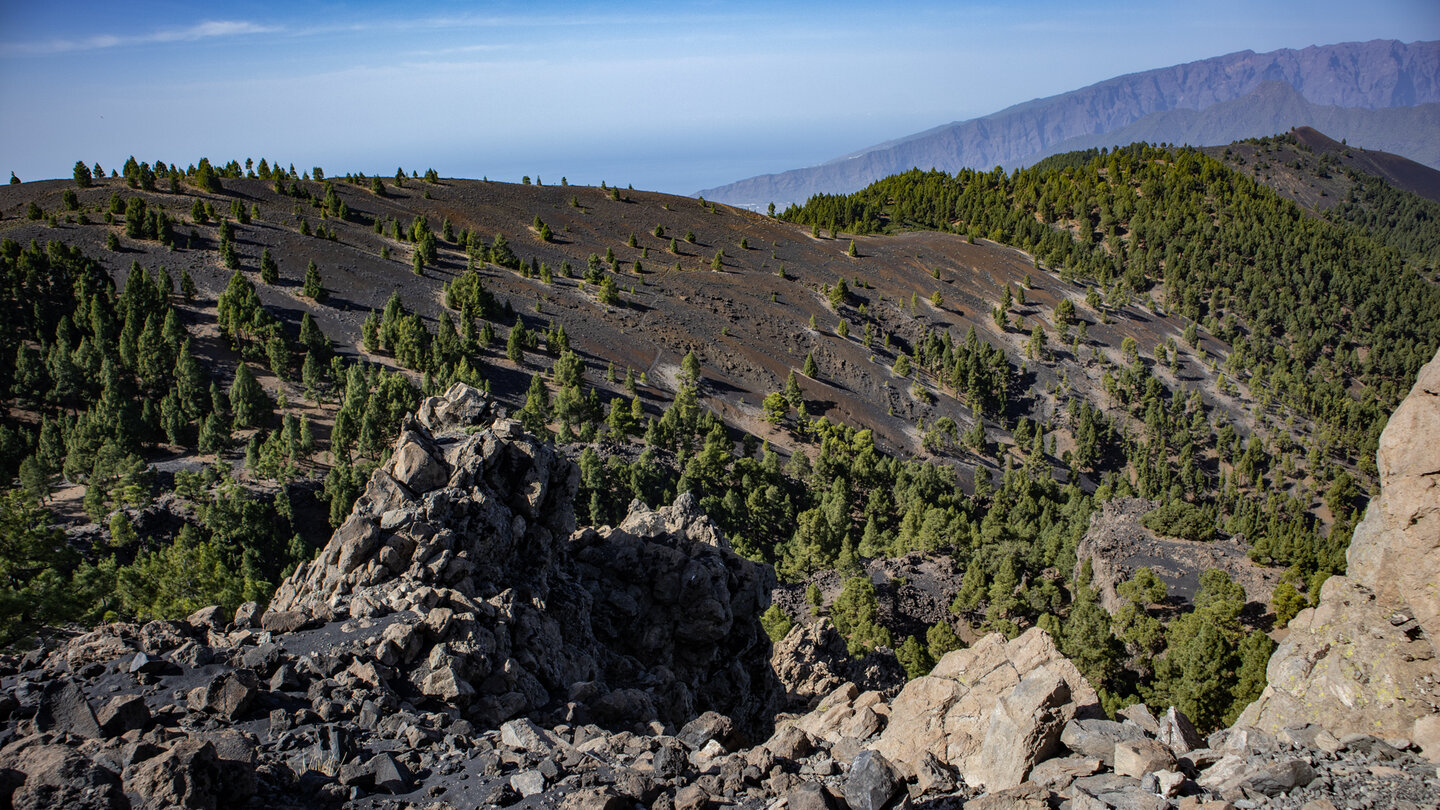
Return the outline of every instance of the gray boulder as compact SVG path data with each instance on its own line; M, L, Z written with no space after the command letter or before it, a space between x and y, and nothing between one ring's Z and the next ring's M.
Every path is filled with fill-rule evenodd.
M54 808L74 808L78 810L119 810L130 807L119 780L114 773L73 748L62 745L42 743L39 738L33 737L10 746L0 753L0 785L5 791L4 795L13 810L50 810Z
M852 763L844 785L844 797L851 810L881 810L900 792L904 784L903 780L886 758L875 750L865 750L860 753Z
M1070 751L1083 756L1100 758L1107 766L1113 766L1115 745L1123 741L1144 739L1146 735L1140 726L1100 719L1078 719L1066 724L1061 735L1061 741Z
M1207 741L1198 732L1185 714L1173 706L1167 710L1155 735L1156 739L1168 747L1177 756L1181 756L1193 750L1205 747Z
M125 782L125 791L145 797L148 806L193 808L197 810L211 810L230 806L247 797L233 794L225 783L222 765L214 747L208 742L186 739L182 739L161 755L148 759L131 773L127 771Z
M244 715L255 702L259 689L258 679L251 670L236 670L217 675L204 686L197 687L188 694L187 704L190 709L209 713L227 721L235 721Z

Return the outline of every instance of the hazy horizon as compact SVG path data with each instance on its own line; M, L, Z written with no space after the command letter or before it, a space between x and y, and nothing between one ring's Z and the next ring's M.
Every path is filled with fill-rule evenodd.
M0 139L1 168L26 180L67 177L76 159L117 169L126 157L180 163L268 158L304 170L319 164L330 174L436 170L445 176L619 184L683 194L749 176L811 165L869 145L1126 74L1243 50L1264 51L1369 39L1440 39L1440 11L1433 3L1403 0L1361 6L1329 2L1168 4L1040 2L1018 9L995 3L923 3L902 10L857 4L647 3L433 4L422 15L383 3L343 2L320 9L265 1L229 4L219 8L149 0L140 3L6 7L0 10L0 100L8 120Z

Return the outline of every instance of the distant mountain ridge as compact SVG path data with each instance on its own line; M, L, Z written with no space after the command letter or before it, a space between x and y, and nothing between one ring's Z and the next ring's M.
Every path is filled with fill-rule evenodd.
M1257 53L1246 51L1114 78L1072 92L1022 103L985 117L949 124L852 153L816 166L754 177L698 192L707 199L751 207L802 201L817 193L850 193L877 179L915 167L956 171L962 168L1021 167L1062 151L1143 140L1205 145L1282 132L1294 126L1311 125L1331 135L1440 167L1440 52L1440 42L1404 43L1380 40Z
M1285 132L1293 128L1307 127L1324 132L1340 133L1339 137L1374 150L1396 154L1431 167L1440 166L1440 103L1388 108L1345 107L1313 103L1284 81L1265 81L1241 98L1215 104L1203 110L1177 109L1151 114L1121 129L1068 139L1046 149L1039 157L1095 147L1121 145L1139 141L1205 146L1226 144L1243 139Z

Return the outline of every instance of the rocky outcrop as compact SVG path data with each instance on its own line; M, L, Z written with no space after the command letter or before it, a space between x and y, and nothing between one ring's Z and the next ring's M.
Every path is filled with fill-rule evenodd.
M764 734L778 691L769 668L770 645L758 622L774 584L772 569L739 558L689 494L655 512L636 502L619 528L574 530L572 502L578 482L578 467L509 420L493 421L489 402L474 388L457 384L443 397L430 398L403 426L390 461L374 473L363 495L321 554L280 586L265 616L304 617L316 621L374 619L402 612L415 618L372 638L377 661L404 670L413 693L457 707L477 723L493 726L515 716L550 708L619 728L655 720L675 724L712 709L733 717L744 729Z
M795 625L785 637L775 644L771 660L773 672L784 688L788 706L799 711L809 710L843 683L856 683L861 689L893 695L905 683L905 674L891 649L879 648L867 656L857 659L850 656L844 639L827 617L808 624Z
M1294 724L1313 723L1337 737L1355 733L1407 738L1423 745L1428 756L1440 762L1440 663L1435 645L1440 633L1440 441L1440 356L1420 370L1416 384L1389 421L1381 437L1377 457L1381 488L1355 532L1347 556L1347 576L1330 578L1323 586L1318 606L1301 612L1290 624L1290 634L1276 650L1267 668L1268 685L1261 697L1245 710L1238 723L1274 732Z
M1085 562L1091 563L1093 584L1102 607L1113 614L1124 604L1116 589L1142 567L1149 567L1166 584L1171 601L1187 605L1198 590L1200 573L1213 568L1224 571L1245 590L1247 602L1267 604L1281 576L1281 570L1257 565L1246 556L1246 547L1232 538L1205 542L1157 536L1142 523L1144 515L1159 506L1159 502L1138 498L1117 498L1104 502L1092 516L1089 528L1077 547L1074 576L1078 578Z

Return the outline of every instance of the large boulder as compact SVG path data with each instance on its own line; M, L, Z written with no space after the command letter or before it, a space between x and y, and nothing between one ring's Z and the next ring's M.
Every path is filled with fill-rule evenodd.
M874 747L890 761L911 772L927 753L960 771L969 783L994 791L1016 786L1023 782L1032 766L1059 749L1061 731L1071 719L1100 715L1098 695L1071 662L1063 657L1046 631L1033 628L1010 642L998 633L984 637L972 647L947 654L928 675L908 682L890 705L889 723Z
M784 687L790 700L797 705L812 706L846 681L847 648L843 638L827 618L812 623L795 625L786 636L774 645L771 666Z
M1440 663L1434 641L1440 633L1440 441L1440 355L1421 369L1414 388L1394 413L1381 436L1377 457L1381 488L1354 534L1347 556L1347 575L1326 580L1318 606L1300 612L1268 664L1266 690L1243 714L1236 725L1251 725L1274 733L1287 726L1314 723L1339 738L1352 733L1409 738L1425 746L1427 757L1440 762Z
M699 509L698 502L693 495L687 492L678 496L675 504L656 510L649 510L637 501L631 503L629 512L618 528L638 537L653 538L665 535L683 534L693 541L730 550L729 542L713 523L709 521Z
M230 790L224 778L225 772L214 746L209 742L183 738L165 752L145 762L126 775L125 789L144 798L147 807L178 807L209 810L228 805L230 800L242 798Z
M852 763L844 785L844 797L851 810L882 810L903 787L903 781L891 765L883 756L872 750L866 750L859 754Z
M73 681L67 679L51 683L44 689L35 718L36 730L73 734L85 738L95 739L102 736L102 731L96 717L83 692Z
M122 791L120 780L113 772L97 764L74 747L47 743L45 738L39 735L15 742L0 752L0 785L4 791L0 796L0 804L20 810L48 810L52 808L73 808L77 810L119 810L130 806Z

